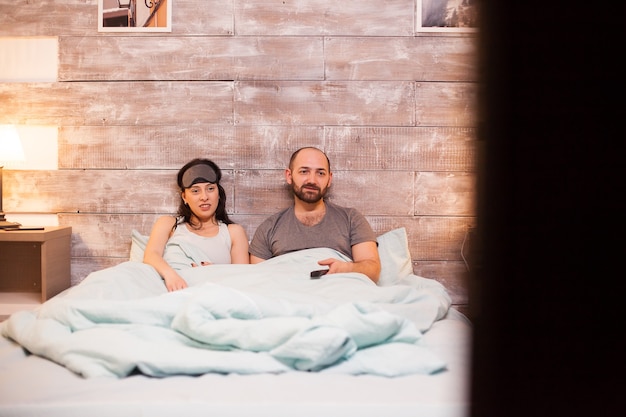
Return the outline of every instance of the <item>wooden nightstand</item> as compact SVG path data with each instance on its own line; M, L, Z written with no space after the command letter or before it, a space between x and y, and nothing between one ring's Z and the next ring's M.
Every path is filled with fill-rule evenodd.
M47 227L42 230L26 230L12 231L0 230L0 316L9 314L20 309L30 309L54 296L71 285L70 259L71 241L71 227L57 226Z

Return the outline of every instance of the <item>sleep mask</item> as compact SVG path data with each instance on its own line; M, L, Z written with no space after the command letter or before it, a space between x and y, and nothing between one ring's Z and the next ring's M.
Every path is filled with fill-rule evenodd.
M182 185L184 188L188 188L197 183L203 183L207 182L212 183L216 183L218 178L217 173L213 169L213 168L206 164L198 164L192 166L185 171L182 177Z

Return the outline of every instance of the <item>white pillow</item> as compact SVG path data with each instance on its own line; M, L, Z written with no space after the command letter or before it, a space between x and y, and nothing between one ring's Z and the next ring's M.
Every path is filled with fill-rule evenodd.
M406 229L403 227L392 230L381 235L377 238L378 248L381 264L381 271L378 283L379 286L383 286L394 285L402 279L413 274L412 264L408 244ZM142 262L145 249L149 236L145 236L133 229L131 235L130 261Z
M149 236L145 236L141 234L136 230L133 229L131 233L131 246L129 259L130 261L143 262L144 253Z
M410 253L408 245L408 238L406 233L406 229L403 227L392 230L381 235L377 238L378 248L381 264L381 271L378 283L379 286L383 286L394 285L402 279L413 274L413 270Z

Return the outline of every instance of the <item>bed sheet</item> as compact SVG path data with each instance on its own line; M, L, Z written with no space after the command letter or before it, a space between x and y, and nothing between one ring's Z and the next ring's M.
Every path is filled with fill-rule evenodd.
M58 329L61 322L70 332L58 333L63 339L81 327L99 327L101 318L108 320L104 326L115 327L121 324L109 321L138 316L152 321L155 317L145 313L154 310L165 314L157 315L157 321L171 322L179 310L168 308L179 304L172 301L185 296L184 292L156 303L150 300L164 296L163 284L149 272L139 279L136 273L137 265L121 266L115 275L100 270L87 280L88 284L73 287L49 301L36 311L19 313L0 325L4 333L25 338L23 344L42 350L43 355L34 355L8 337L0 337L0 416L145 416L183 415L188 416L314 416L382 416L465 417L468 413L468 381L471 323L460 313L449 306L449 296L441 285L432 280L410 275L385 288L378 288L363 276L335 276L314 282L308 279L308 269L313 269L320 254L314 252L308 259L298 259L298 273L281 278L281 270L291 270L291 257L273 260L267 267L241 266L212 267L204 271L195 267L186 276L192 287L202 288L209 276L211 286L224 284L253 300L255 307L268 307L263 313L306 308L326 312L333 307L354 301L354 294L386 312L408 320L417 331L419 347L437 356L446 366L434 372L407 372L384 376L360 370L357 361L356 372L333 372L333 366L315 372L287 369L279 372L175 374L163 377L136 372L121 376L83 375L44 357L49 345L57 343L54 337L40 340L38 331L24 331L32 321L43 329ZM60 343L68 346L73 357L81 353L82 346L72 346L72 338ZM238 269L265 271L260 275L247 274L240 279ZM115 315L107 300L129 311ZM276 303L276 297L288 296L289 304ZM360 358L356 353L336 368ZM141 289L144 299L141 303L134 287ZM99 354L115 350L105 346Z
M423 343L447 361L447 370L433 375L416 374L392 378L368 375L354 375L301 372L273 374L237 375L207 374L200 376L174 376L159 378L137 375L119 379L106 377L83 378L63 367L43 358L28 354L18 345L0 336L0 415L4 417L21 417L39 415L50 417L93 416L168 416L172 415L238 417L253 415L257 417L279 417L308 416L343 417L355 415L362 417L389 415L396 417L463 417L469 415L468 371L471 342L471 326L462 315L452 308L443 320L437 321L424 336Z
M377 286L363 274L343 273L312 280L307 274L317 266L303 267L307 260L323 259L336 253L328 248L283 254L283 261L267 262L255 265L215 265L179 271L190 285L185 290L168 293L155 269L143 263L127 262L92 274L78 285L41 305L33 312L17 312L0 325L0 334L19 343L31 352L50 359L85 377L105 376L124 377L138 370L147 375L158 377L181 374L196 375L215 372L244 374L289 372L293 370L395 376L413 373L432 373L445 368L445 361L419 343L424 331L445 315L450 305L450 298L441 284L434 280L414 276L407 285Z

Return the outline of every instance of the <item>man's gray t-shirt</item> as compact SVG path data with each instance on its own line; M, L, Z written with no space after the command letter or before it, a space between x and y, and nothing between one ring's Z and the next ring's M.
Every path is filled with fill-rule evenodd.
M257 229L251 242L249 249L249 253L264 260L290 252L304 249L326 247L337 250L352 259L351 246L368 241L376 242L376 237L369 223L356 209L339 206L326 202L326 212L321 222L313 226L305 226L296 218L293 206L277 213L266 219Z

